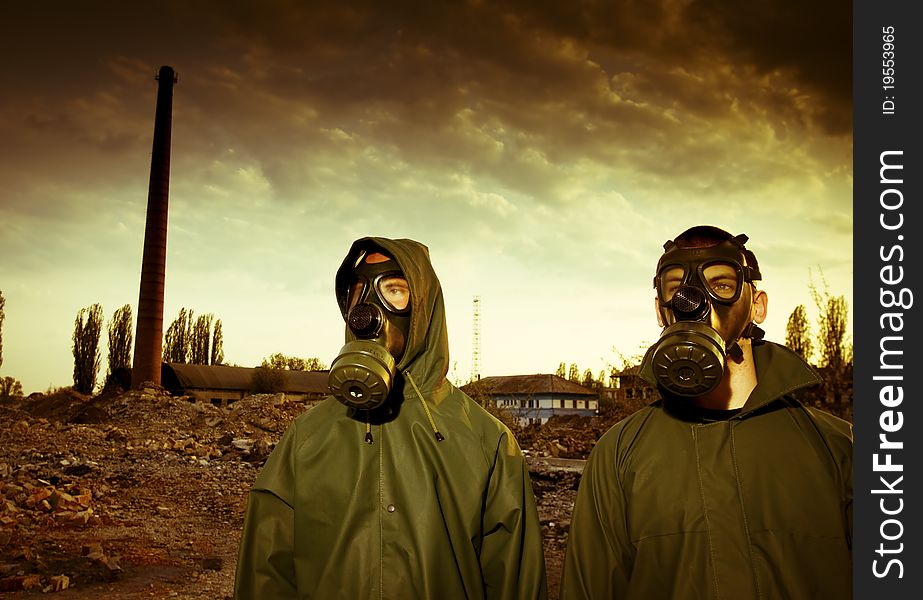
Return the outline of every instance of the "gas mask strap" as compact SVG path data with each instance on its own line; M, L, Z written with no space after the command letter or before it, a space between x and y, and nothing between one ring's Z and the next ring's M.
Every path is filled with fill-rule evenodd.
M433 431L436 441L440 442L444 440L444 436L440 433L432 417L431 413L425 400L408 369L403 372L408 381L409 381L422 405L426 416Z
M756 324L751 322L748 327L748 328L743 337L747 337L755 341L762 340L765 335L765 331Z
M746 326L740 335L727 350L727 354L739 362L743 357L743 353L738 342L741 339L747 338L756 341L762 340L765 334L764 330L754 323L750 322Z
M738 363L742 361L744 357L742 348L736 340L727 350L727 356L731 358Z

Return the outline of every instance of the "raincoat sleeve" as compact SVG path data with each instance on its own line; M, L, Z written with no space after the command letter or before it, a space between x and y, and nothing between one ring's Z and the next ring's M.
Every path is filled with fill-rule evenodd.
M484 581L486 597L494 599L545 599L547 595L542 539L537 510L526 463L515 440L507 431L500 438L495 458L495 466L488 483L482 524L484 534L480 556L480 562Z
M254 600L265 599L284 600L298 598L293 559L294 535L294 511L293 507L294 479L293 461L295 425L292 425L270 456L250 492L238 556L235 587L235 600Z
M634 558L634 550L629 538L625 497L618 477L616 448L600 440L584 467L570 527L562 576L560 598L564 600L587 599L616 599L625 597Z

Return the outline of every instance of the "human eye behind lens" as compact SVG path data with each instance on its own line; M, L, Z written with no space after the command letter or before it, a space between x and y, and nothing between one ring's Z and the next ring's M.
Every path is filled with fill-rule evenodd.
M712 282L712 289L716 291L720 291L733 290L734 286L727 281L723 280L722 281Z
M671 281L667 282L663 285L663 293L666 299L671 298L679 287L679 281Z
M681 284L684 276L684 270L680 267L669 267L662 272L661 279L661 286L663 295L665 300L669 300Z
M397 309L403 309L408 305L410 293L409 287L405 279L396 277L383 280L379 287L383 298Z
M723 263L707 265L703 270L703 278L713 293L722 298L730 298L736 293L738 284L738 273L734 266Z
M736 278L721 277L720 278L716 278L709 281L709 285L715 294L716 294L720 297L727 298L733 296L736 290Z

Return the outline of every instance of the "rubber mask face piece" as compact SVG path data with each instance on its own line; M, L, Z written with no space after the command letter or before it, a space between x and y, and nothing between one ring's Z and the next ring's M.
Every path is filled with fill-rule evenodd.
M410 326L411 297L409 287L395 260L380 253L361 253L354 268L354 276L346 293L345 319L350 332L356 339L346 343L333 363L328 378L328 385L332 394L345 405L355 409L369 410L382 406L390 392L396 371L396 363L403 354Z
M736 342L748 333L753 298L751 282L760 279L759 271L747 266L741 247L747 237L739 236L715 246L704 248L680 248L671 242L667 243L654 280L663 321L667 325L653 349L652 365L658 384L676 395L694 397L709 393L719 385L724 374L728 354L741 352Z

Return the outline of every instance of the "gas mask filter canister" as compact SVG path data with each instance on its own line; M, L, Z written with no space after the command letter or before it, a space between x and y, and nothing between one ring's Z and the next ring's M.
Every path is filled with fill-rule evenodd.
M395 361L391 354L382 346L369 340L353 340L344 345L331 367L328 377L328 385L332 394L345 405L355 409L370 410L382 405L386 399L390 391L395 373Z

